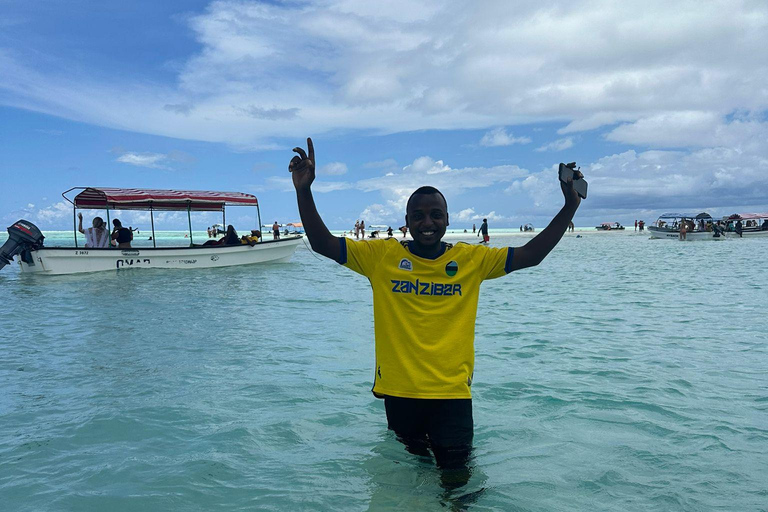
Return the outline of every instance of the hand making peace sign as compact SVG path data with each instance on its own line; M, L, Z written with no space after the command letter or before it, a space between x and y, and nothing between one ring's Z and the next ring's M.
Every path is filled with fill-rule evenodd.
M292 150L299 155L293 157L289 165L289 170L292 174L293 184L297 190L305 189L309 189L315 178L315 157L313 144L311 138L307 138L308 150L308 156L302 148L296 147Z

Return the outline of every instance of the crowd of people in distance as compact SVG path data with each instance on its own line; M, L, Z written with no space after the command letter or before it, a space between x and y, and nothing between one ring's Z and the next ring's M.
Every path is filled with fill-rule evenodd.
M354 235L355 239L365 238L365 222L358 220L355 224L354 228L347 233L345 230L342 234L345 238L349 233L349 237ZM369 239L376 239L381 237L381 230L377 229L370 232L368 236ZM388 226L386 230L387 238L392 238L394 230L391 226ZM398 229L402 232L404 238L407 231L407 227L403 226Z
M127 228L123 227L119 218L112 221L113 227L112 231L108 232L106 222L100 217L94 217L91 228L83 228L83 218L82 213L78 213L78 231L84 235L86 239L85 248L108 248L112 247L123 248L131 248L131 243L134 237L133 232L139 232L131 227Z

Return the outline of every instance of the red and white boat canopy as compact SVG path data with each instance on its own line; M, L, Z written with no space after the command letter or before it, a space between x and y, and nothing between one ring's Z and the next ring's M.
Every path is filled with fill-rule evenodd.
M729 220L751 220L764 219L768 219L768 212L764 213L747 213L733 214L727 218Z
M77 208L84 209L143 210L210 211L220 211L226 206L258 206L258 201L254 195L236 192L164 190L157 189L115 188L74 187L61 195ZM72 200L65 195L74 190L82 190Z

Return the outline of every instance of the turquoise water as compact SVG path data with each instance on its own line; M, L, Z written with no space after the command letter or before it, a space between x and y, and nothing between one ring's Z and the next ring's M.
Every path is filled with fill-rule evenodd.
M766 316L768 239L678 243L623 232L567 236L541 266L483 284L477 325L474 393L475 449L472 478L466 487L449 493L440 487L440 475L430 460L409 455L386 429L383 404L370 394L373 365L373 325L371 295L367 280L300 247L291 263L210 270L133 270L78 276L27 276L8 266L0 274L3 306L0 310L0 489L3 511L225 510L507 510L522 511L621 510L710 510L755 511L768 509L768 320ZM523 244L525 236L493 236L492 244Z

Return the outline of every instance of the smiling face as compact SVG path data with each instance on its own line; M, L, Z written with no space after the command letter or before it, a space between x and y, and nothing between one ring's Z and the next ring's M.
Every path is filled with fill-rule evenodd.
M406 224L416 244L426 249L438 247L449 223L446 203L443 197L438 193L431 194L416 194L411 198L407 207L406 218Z

